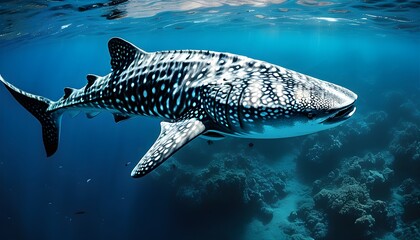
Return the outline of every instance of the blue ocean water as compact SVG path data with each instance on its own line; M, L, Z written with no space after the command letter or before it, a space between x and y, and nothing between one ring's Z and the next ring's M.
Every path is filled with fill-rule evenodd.
M122 37L148 52L175 49L202 49L234 53L269 62L346 87L358 94L356 114L344 124L334 129L307 136L275 140L228 139L212 142L197 138L153 172L141 179L130 178L130 171L153 143L160 131L159 119L141 117L115 124L111 114L103 113L90 120L81 114L73 118L67 115L63 117L59 149L54 156L46 159L39 122L18 104L4 87L0 87L0 239L333 239L420 239L420 174L420 3L416 1L309 1L226 1L215 2L147 1L4 1L0 7L0 74L7 80L23 90L56 100L62 96L64 87L84 87L87 74L107 75L111 69L107 41L114 36Z

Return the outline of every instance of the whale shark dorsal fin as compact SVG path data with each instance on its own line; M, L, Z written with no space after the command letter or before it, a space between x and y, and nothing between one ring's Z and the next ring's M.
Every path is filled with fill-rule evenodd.
M113 38L108 41L108 46L111 58L111 66L113 71L124 69L132 63L134 59L139 58L143 58L148 53L144 51L136 47L136 46L125 40L120 38Z
M161 131L159 136L155 142L143 157L132 171L131 176L136 178L141 177L145 175L157 167L171 156L186 144L204 132L206 128L204 124L196 118L192 118L170 123L168 122L161 122Z

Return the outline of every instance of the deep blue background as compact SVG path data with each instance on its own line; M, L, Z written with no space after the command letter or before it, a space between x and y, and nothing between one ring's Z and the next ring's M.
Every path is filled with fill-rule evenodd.
M169 216L169 200L159 194L160 189L153 185L152 176L136 180L130 177L131 170L159 134L159 120L149 118L138 118L115 124L111 114L103 113L90 121L82 114L74 118L65 115L62 122L61 140L58 152L47 160L43 147L39 123L15 101L4 88L0 87L0 229L0 239L118 239L138 237L158 239L171 236L172 226L176 225L173 217ZM256 29L198 31L176 30L153 33L125 33L119 36L147 51L174 49L205 49L231 52L263 60L347 87L359 95L357 114L362 115L374 109L382 109L393 115L393 109L382 104L384 93L395 90L402 91L407 95L418 96L420 88L420 47L416 34L382 34L354 29L333 29L327 27L302 31L290 30ZM86 84L85 76L89 73L104 75L110 71L107 42L113 35L97 36L76 36L69 38L36 40L21 44L6 45L0 48L0 74L8 81L26 91L53 99L57 99L62 96L64 86L79 88ZM74 214L83 210L86 214Z

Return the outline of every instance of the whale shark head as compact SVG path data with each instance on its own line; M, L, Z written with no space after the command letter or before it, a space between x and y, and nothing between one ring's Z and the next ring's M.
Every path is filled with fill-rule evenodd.
M332 83L326 82L316 79L313 80L319 82L311 88L305 88L297 87L293 93L295 102L299 106L295 106L295 114L300 117L295 118L293 125L296 130L296 135L300 135L312 133L335 127L343 123L351 117L355 113L356 109L355 103L357 99L357 95L351 91L345 88Z
M356 111L355 103L357 99L357 95L351 91L338 85L307 76L302 77L298 76L285 82L278 81L271 84L272 90L265 96L260 99L256 99L257 104L249 108L242 108L247 111L243 116L242 120L244 128L250 131L244 131L241 136L255 138L282 138L298 136L309 134L335 127L341 124L351 117ZM259 91L260 88L253 86L249 86L247 90L254 93ZM251 105L253 101L245 97L243 103L247 106ZM279 104L269 105L272 103L277 103ZM263 100L266 96L268 100Z

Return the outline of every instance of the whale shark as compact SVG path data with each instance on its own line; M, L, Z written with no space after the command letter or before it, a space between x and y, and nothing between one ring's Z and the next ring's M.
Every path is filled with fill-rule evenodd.
M147 52L120 38L111 38L108 43L111 60L111 72L105 76L87 74L87 84L80 89L64 88L64 95L56 101L23 91L6 81L0 76L0 80L19 103L41 122L43 141L47 157L51 156L57 151L59 139L61 119L64 112L84 111L90 119L104 110L112 113L116 122L139 116L150 116L162 119L160 135L131 172L132 177L142 177L156 168L180 149L198 136L209 139L222 139L226 136L267 139L293 137L312 133L338 126L354 114L357 95L344 87L312 77L263 61L234 54L203 50L178 50Z

